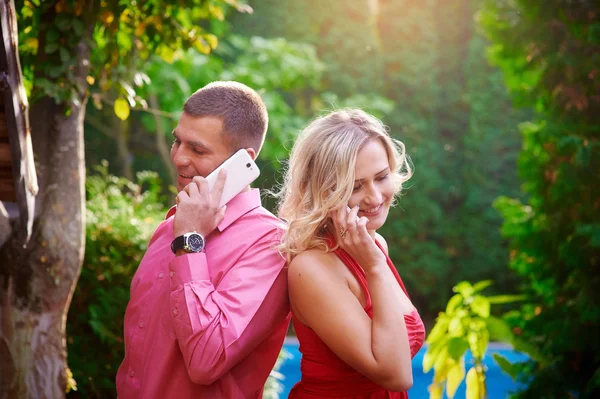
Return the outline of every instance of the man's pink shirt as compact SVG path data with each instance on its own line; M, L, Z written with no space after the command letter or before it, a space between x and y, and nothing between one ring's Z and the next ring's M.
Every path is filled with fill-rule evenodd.
M117 392L120 399L143 398L262 398L263 386L277 358L289 324L289 308L285 259L272 247L280 241L281 222L261 206L259 191L255 189L240 194L228 203L225 217L216 230L208 236L205 253L175 256L169 248L173 237L173 216L176 208L171 209L152 237L147 251L131 283L130 299L125 316L125 356L117 374Z

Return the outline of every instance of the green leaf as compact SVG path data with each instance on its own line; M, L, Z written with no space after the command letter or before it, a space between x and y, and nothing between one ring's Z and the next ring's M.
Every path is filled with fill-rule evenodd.
M64 13L61 13L55 18L54 23L58 28L59 30L64 31L68 29L71 25L71 17Z
M431 344L443 337L446 334L449 322L449 318L444 315L440 315L438 318L436 323L426 339L426 343Z
M445 365L449 357L447 347L443 347L437 356L434 363L433 367L437 374L438 373L444 370L444 365Z
M436 383L442 383L446 381L448 376L448 371L452 368L455 363L451 358L447 358L444 362L439 364L437 368L434 365L434 375L433 382Z
M497 296L488 296L487 298L491 305L492 304L504 304L511 303L519 301L523 301L527 299L527 295L499 295Z
M432 368L438 355L442 349L447 347L448 336L443 336L442 338L436 341L429 345L423 359L423 368L427 373Z
M205 34L203 36L206 41L213 50L217 48L218 44L218 37L212 34Z
M195 48L201 53L204 54L210 54L211 50L211 46L209 44L204 38L200 37L194 43Z
M506 373L514 380L516 380L518 373L518 371L514 364L510 363L505 357L497 353L494 353L493 356L494 359L501 369Z
M61 62L66 63L69 61L70 57L70 55L67 49L66 48L61 46L59 50L59 51Z
M490 303L488 299L482 296L478 295L474 297L474 298L470 306L474 313L484 318L489 317L490 313Z
M44 50L47 54L51 54L55 52L59 48L59 44L56 42L47 42L44 48Z
M475 283L473 286L473 292L475 293L479 292L492 285L494 281L490 280L485 280Z
M457 315L451 319L448 328L448 333L452 336L461 336L464 332L464 324L463 326L464 317L461 317L461 315Z
M516 337L512 340L513 348L517 351L525 353L534 360L538 362L542 365L544 365L547 363L547 359L542 354L537 347L521 338Z
M466 379L466 399L482 399L482 393L480 389L479 377L474 366L467 372Z
M170 64L171 64L175 61L176 55L175 51L170 47L165 45L160 46L160 47L158 51L160 57L166 62Z
M434 363L435 363L436 356L431 353L429 352L430 351L426 352L423 358L422 366L425 373L428 373L431 369L432 368Z
M83 36L86 28L84 22L78 19L72 19L71 22L74 31L77 36Z
M490 334L490 339L494 341L498 341L507 343L511 343L513 341L514 335L508 323L501 319L491 316L486 321L486 325L488 330Z
M473 288L471 284L469 282L463 281L454 286L452 291L460 293L465 299L471 296L473 292Z
M433 383L428 387L429 395L429 399L442 399L443 395L443 387L444 387L442 383Z
M481 330L477 332L473 331L469 332L467 339L468 339L470 349L474 358L480 360L484 357L486 352L489 341L489 332L486 330Z
M459 361L469 347L469 343L467 341L464 337L452 337L448 342L448 353L455 361Z
M130 107L128 101L122 98L117 98L119 99L115 100L114 107L114 111L117 117L122 120L127 120L130 114Z
M60 37L59 31L51 27L46 33L46 42L49 43L54 43L58 41Z
M456 294L449 300L446 309L446 314L451 315L458 306L462 303L463 299L462 295L458 294Z
M447 377L446 392L449 399L452 399L465 376L465 372L464 359L455 364L448 370Z

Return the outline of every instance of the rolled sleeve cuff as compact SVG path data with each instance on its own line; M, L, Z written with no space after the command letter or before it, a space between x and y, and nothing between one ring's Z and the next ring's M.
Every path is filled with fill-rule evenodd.
M169 266L171 281L171 288L175 289L190 282L195 281L210 280L210 276L208 272L207 262L205 253L201 252L202 253L193 253L177 256L170 262Z

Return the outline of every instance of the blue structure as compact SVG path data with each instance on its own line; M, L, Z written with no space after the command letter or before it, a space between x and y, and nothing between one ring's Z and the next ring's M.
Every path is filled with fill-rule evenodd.
M510 346L494 343L490 343L484 363L487 367L486 378L487 376L488 399L503 399L508 398L510 393L518 390L518 385L506 374L501 370L492 357L492 353L497 353L507 358L511 363L527 361L528 357L522 353L514 351ZM293 338L287 338L284 347L289 357L282 362L279 372L286 378L282 381L285 388L280 397L286 398L294 384L300 379L300 356L297 340ZM428 387L431 383L433 378L433 370L426 374L423 372L422 363L426 348L424 347L417 354L413 360L413 386L408 393L410 399L429 399ZM465 384L463 380L454 397L456 399L465 399ZM472 361L471 355L468 351L465 360L467 371Z

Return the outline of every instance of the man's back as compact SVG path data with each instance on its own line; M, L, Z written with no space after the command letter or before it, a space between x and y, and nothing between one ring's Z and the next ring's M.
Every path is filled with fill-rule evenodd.
M287 296L287 279L284 259L273 247L279 242L281 222L261 206L258 189L239 194L229 203L225 217L216 230L208 236L205 252L176 256L169 250L173 236L173 211L169 212L167 220L158 227L131 285L131 297L125 317L125 358L117 374L117 390L120 398L166 398L170 397L235 398L260 397L264 383L277 358L289 323L289 306Z

